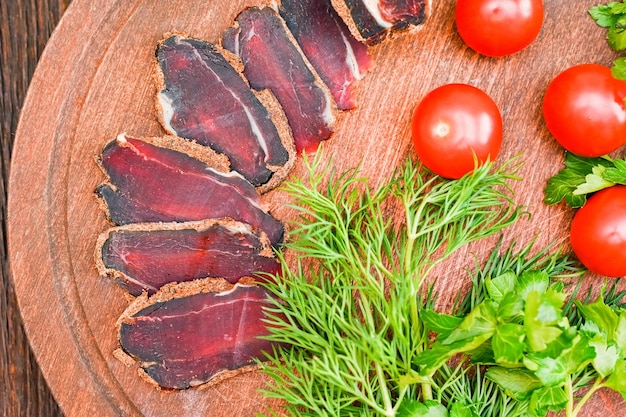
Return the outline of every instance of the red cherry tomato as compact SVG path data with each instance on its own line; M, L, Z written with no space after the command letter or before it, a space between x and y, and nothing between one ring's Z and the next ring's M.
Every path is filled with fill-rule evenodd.
M602 190L591 196L584 206L577 211L572 222L570 235L572 247L580 262L591 271L600 275L611 277L618 277L626 275L626 186L614 186L609 188Z
M497 57L515 53L525 48L536 39L542 27L544 10L542 0L457 0L455 17L457 29L464 42L471 48L480 54Z
M620 147L626 142L626 110L623 105L626 94L626 82L613 78L609 68L595 64L584 64L569 68L558 75L549 85L546 91L543 103L543 113L548 128L557 141L566 149L575 154L586 157L594 157L606 155Z
M475 169L475 157L479 165L489 159L492 160L496 158L502 144L502 119L497 106L489 96L478 88L465 84L448 84L433 90L424 97L415 110L412 122L412 140L418 156L424 165L435 173L446 178L456 179Z

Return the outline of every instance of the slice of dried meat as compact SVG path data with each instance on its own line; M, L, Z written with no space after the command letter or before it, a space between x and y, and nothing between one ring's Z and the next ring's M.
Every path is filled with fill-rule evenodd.
M121 135L117 139L106 145L99 162L110 181L96 188L96 195L104 201L109 219L117 225L152 222L179 222L211 219L228 218L248 224L265 232L274 246L278 246L282 241L285 227L262 208L260 196L255 188L241 176L234 172L226 173L218 171L204 162L185 153L156 145L148 141Z
M331 92L339 109L348 110L356 107L353 91L357 83L371 66L372 62L365 45L357 40L351 33L347 26L332 7L330 0L282 0L279 12L302 50Z
M380 42L385 36L392 32L406 29L410 27L418 27L424 23L430 8L430 0L331 0L335 8L348 24L354 35L369 44Z
M225 31L222 37L223 46L242 58L244 69L244 74L253 89L259 90L270 89L283 108L292 131L297 152L316 150L320 142L331 137L334 118L333 110L334 104L327 88L312 69L286 27L284 22L275 10L269 7L252 7L244 10L237 16L235 26Z
M278 274L281 266L274 255L267 237L262 231L252 229L248 224L225 220L206 220L198 222L172 223L152 223L134 224L111 228L99 237L96 250L96 264L102 276L110 276L123 288L136 297L145 291L152 294L168 283L189 281L205 277L223 278L234 284L244 277L252 277L261 281L266 280L268 276L263 274Z
M118 322L121 348L125 355L117 354L123 361L129 356L138 362L150 381L162 388L179 390L218 382L226 378L251 369L257 359L264 360L264 352L272 352L273 344L259 337L269 334L264 321L264 308L270 304L268 292L262 287L237 284L231 289L219 284L217 290L212 282L193 282L167 287L149 298L145 295L137 298L129 307Z
M171 35L160 42L157 49L157 102L163 126L172 134L197 141L227 156L233 169L240 173L255 186L263 186L274 178L273 185L277 185L287 174L294 161L293 141L287 128L280 134L268 111L238 72L225 57L221 48L200 40Z

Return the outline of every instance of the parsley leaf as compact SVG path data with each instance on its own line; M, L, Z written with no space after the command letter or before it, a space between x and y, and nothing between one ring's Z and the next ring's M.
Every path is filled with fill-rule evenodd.
M423 321L429 329L441 335L445 335L446 336L460 325L463 320L463 318L436 312L436 311L428 309L423 309L420 314Z
M505 295L513 290L515 283L516 277L514 271L508 271L492 279L487 277L485 284L489 295L492 299L498 303L500 303Z
M450 410L450 417L480 417L480 416L469 409L467 405L467 404L462 403L458 402L453 404Z
M507 323L498 325L492 339L492 346L494 357L496 362L504 364L514 364L518 362L522 359L526 345L524 342L524 329L522 325L514 323Z
M607 387L619 392L626 397L626 360L620 359L617 363L614 371L607 380L605 384Z
M595 357L593 360L593 366L601 377L605 377L613 372L619 358L619 352L617 347L613 344L609 343L606 339L599 335L589 342L589 345L595 349Z
M619 2L610 2L605 5L599 5L592 7L589 11L590 16L593 18L600 27L608 28L607 35L607 41L612 50L619 51L626 49L626 4Z
M605 5L601 4L593 7L589 10L589 13L599 26L608 28L616 23L616 19L612 12L612 7L618 3L616 2L612 2Z
M607 157L589 158L578 156L566 151L565 158L565 168L549 179L544 191L545 197L543 201L547 204L556 204L564 200L566 204L574 208L582 207L586 203L587 195L612 186L618 183L626 183L626 160L613 160Z
M604 171L603 176L606 180L617 184L626 185L626 160L620 159L613 161L614 166L608 168Z
M612 68L611 69L612 75L614 78L626 81L626 60L625 56L620 58L616 59Z
M433 401L427 401L424 403L414 400L406 399L401 405L396 414L399 417L448 417L448 412L444 406L437 402Z
M568 401L568 397L562 387L546 387L534 391L530 401L530 405L531 413L536 416L545 416L549 410L558 412L564 408Z
M543 386L539 378L532 372L524 368L509 368L495 366L488 368L485 377L494 382L507 392L511 397L521 401L529 398L533 391Z

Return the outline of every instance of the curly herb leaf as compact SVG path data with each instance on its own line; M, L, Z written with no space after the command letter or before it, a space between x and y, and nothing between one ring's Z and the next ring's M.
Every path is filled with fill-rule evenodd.
M549 179L544 191L545 197L543 201L547 204L557 204L564 200L568 205L574 208L582 207L585 203L588 195L626 180L626 161L617 162L607 157L589 158L578 156L566 151L565 158L565 168Z

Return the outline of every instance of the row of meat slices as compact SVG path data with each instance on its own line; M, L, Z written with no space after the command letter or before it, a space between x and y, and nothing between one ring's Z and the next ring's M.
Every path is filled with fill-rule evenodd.
M111 279L135 298L118 322L121 349L117 356L140 366L141 374L161 389L181 389L214 383L248 369L275 347L261 337L269 333L263 321L263 309L270 304L270 295L259 283L280 272L280 264L273 253L281 248L285 235L284 225L264 209L260 194L278 186L288 174L298 153L315 151L320 143L331 136L336 112L355 108L354 89L372 63L366 45L381 41L393 30L422 25L428 10L427 0L284 0L278 5L246 8L216 44L171 33L156 45L157 114L168 135L161 137L133 137L123 133L104 147L99 163L108 180L95 190L109 221L115 225L101 235L96 246L96 264L100 274Z

